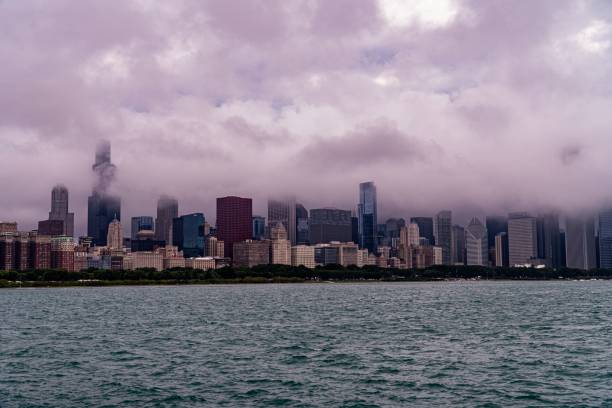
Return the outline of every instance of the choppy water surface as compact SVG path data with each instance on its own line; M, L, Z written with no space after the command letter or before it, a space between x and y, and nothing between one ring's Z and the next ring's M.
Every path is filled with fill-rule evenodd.
M0 329L0 407L50 406L54 407L107 406L279 406L298 407L321 406L367 407L422 406L612 406L612 282L579 282L480 283L334 284L83 288L0 290L2 322Z

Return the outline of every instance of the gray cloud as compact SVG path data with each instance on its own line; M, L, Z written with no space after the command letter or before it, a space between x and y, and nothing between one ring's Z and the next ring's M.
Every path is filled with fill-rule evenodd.
M94 182L91 170L96 142L111 139L117 172L116 192L123 196L124 217L153 213L159 193L177 195L182 211L203 211L214 221L214 198L228 193L254 197L256 212L264 213L267 196L292 192L308 206L332 205L354 208L358 181L373 180L379 185L381 216L427 214L446 207L458 209L461 217L489 212L557 207L562 211L593 209L612 198L612 192L602 187L611 177L612 126L607 118L612 106L610 89L612 8L602 2L538 1L450 1L457 13L445 23L433 12L400 7L388 21L380 1L181 1L160 3L138 0L81 1L69 0L46 1L0 1L0 161L6 170L0 173L0 218L18 221L26 229L47 215L51 188L60 181L69 187L79 233L85 231L86 201Z

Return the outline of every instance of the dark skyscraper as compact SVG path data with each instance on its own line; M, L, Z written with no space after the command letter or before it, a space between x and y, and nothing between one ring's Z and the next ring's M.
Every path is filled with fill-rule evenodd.
M419 231L420 237L426 238L429 242L430 246L434 244L434 237L433 218L429 217L411 217L410 222L419 225Z
M158 241L164 241L168 245L173 245L172 238L172 227L174 218L178 218L178 201L172 197L163 195L158 199L157 206L157 216L155 222L155 239Z
M599 216L598 226L599 232L598 234L599 238L599 262L601 268L612 268L612 210L608 210L600 213Z
M107 245L108 224L115 218L120 221L121 217L121 201L119 197L110 194L109 190L114 177L116 167L111 162L111 156L110 143L104 140L98 147L96 151L95 162L92 167L96 178L92 194L88 199L88 235L92 238L94 245Z
M508 233L508 221L507 217L503 216L487 216L485 222L488 235L489 255L489 260L491 263L491 265L496 265L495 263L497 256L495 249L495 237L500 233L504 232ZM507 236L505 239L507 240Z
M203 213L194 213L192 214L184 215L174 219L172 231L173 235L173 244L178 247L179 250L182 251L185 258L204 256L204 228L205 218Z
M572 217L566 219L566 259L567 267L570 268L589 270L596 267L596 259L594 218L589 216L584 217Z
M366 249L370 252L375 253L377 249L377 244L376 242L378 229L377 210L377 193L375 184L372 182L364 182L359 185L358 224L359 230L360 244L361 248Z
M328 243L332 241L348 242L352 241L351 211L328 208L323 209L310 209L310 244L313 245L321 243Z
M298 245L309 244L309 221L308 212L303 205L298 203L296 206L296 239Z
M69 213L69 196L68 189L62 185L57 185L52 189L51 210L49 213L49 221L63 221L63 230L62 234L67 236L74 237L74 213Z
M253 232L252 199L232 196L217 198L217 239L224 241L224 247L225 256L229 257L233 257L233 247L234 243L251 239Z
M562 266L561 261L561 238L559 226L559 219L557 215L553 213L548 214L542 214L537 217L537 234L538 258L545 261L546 265L553 268L559 268Z
M446 211L442 211L437 214L434 221L434 231L435 245L442 248L442 263L445 265L450 265L452 261L452 212L447 210Z
M136 217L131 217L131 239L134 240L137 238L137 233L140 231L147 230L154 231L154 226L153 217L149 216L140 216Z
M252 239L256 240L260 240L264 238L265 232L265 217L256 215L252 217L252 222L253 228Z

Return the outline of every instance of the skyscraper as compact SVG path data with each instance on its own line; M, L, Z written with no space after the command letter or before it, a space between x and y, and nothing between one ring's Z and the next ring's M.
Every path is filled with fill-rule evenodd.
M499 233L508 231L508 221L507 217L494 215L495 216L487 216L485 220L485 224L487 231L488 236L489 252L489 260L491 263L491 265L495 265L496 256L495 249L495 238Z
M282 222L287 232L288 238L293 246L297 244L297 232L296 227L297 223L296 218L296 205L295 198L290 197L282 200L274 199L268 199L268 226L272 226L275 222Z
M419 226L420 236L426 238L429 242L430 245L434 245L435 241L434 237L433 218L429 217L411 217L409 222L415 223Z
M173 234L172 240L174 245L178 247L179 251L183 251L184 257L199 257L204 255L204 228L205 218L203 213L194 213L192 214L184 215L174 219L172 228Z
M74 213L69 213L69 196L68 189L62 185L57 185L52 189L51 206L51 210L49 213L49 221L55 221L59 220L63 221L63 235L74 237Z
M282 222L278 221L270 226L270 263L275 264L291 265L291 246L289 241L287 238L287 234L284 226Z
M376 241L378 224L377 213L377 192L375 184L372 182L364 182L359 184L358 224L359 231L360 247L367 250L372 253L375 253L377 249Z
M537 217L538 251L538 258L545 261L546 265L553 268L559 268L562 266L561 261L561 238L559 226L559 219L557 214L553 213L549 213L545 214L542 214Z
M568 217L566 220L566 257L567 267L586 270L592 269L596 267L596 255L595 242L594 221L593 217Z
M612 209L608 209L610 210L602 211L599 215L598 227L599 231L598 235L599 237L599 245L600 267L603 268L612 268Z
M471 265L488 266L488 248L489 250L487 229L478 218L474 217L470 222L465 231L466 259L466 264Z
M153 217L149 216L138 216L131 218L131 239L136 241L138 232L146 230L154 231L154 226Z
M536 218L527 213L510 213L508 219L508 235L509 257L509 266L513 267L517 265L532 264L537 255L537 225Z
M495 267L509 267L509 257L508 236L508 232L499 232L495 237L495 255L496 253L495 262Z
M218 239L224 241L225 249L225 257L233 257L233 248L235 243L251 239L253 231L252 228L252 199L232 196L217 198L216 206L217 216L217 235Z
M96 178L92 193L88 200L88 233L95 245L107 245L108 226L113 219L121 220L121 201L119 197L110 194L110 189L114 176L116 168L111 162L111 156L110 143L107 141L102 141L99 145L96 151L95 162L92 167Z
M174 198L163 194L158 200L157 205L157 216L155 222L155 238L159 241L164 241L168 245L173 245L172 238L172 227L174 218L178 218L178 201Z
M121 250L123 245L122 227L120 222L116 218L108 225L107 241L107 245L109 249L114 250Z
M309 221L308 212L303 205L298 203L296 206L296 239L298 245L302 244L309 244Z
M351 212L347 210L343 210L332 208L324 208L322 209L311 209L309 222L310 226L310 236L309 240L311 245L322 243L328 243L332 241L347 242L352 241L351 218Z
M253 231L252 235L252 239L255 240L260 240L264 238L265 232L265 217L256 215L255 214L252 218Z
M464 228L458 225L454 225L452 228L452 234L451 257L451 264L465 264L466 260L466 233Z
M452 212L447 210L438 212L434 219L434 233L435 245L442 248L442 262L444 265L448 265L452 263L451 248L452 250Z

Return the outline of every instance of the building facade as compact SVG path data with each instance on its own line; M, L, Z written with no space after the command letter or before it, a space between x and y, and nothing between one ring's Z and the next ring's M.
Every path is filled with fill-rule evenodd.
M510 213L508 219L508 234L509 256L509 266L525 265L532 264L537 257L537 222L536 218L527 213Z
M442 264L449 265L452 263L452 258L451 254L452 248L452 211L444 210L435 215L434 222L434 235L435 245L442 248Z
M566 257L567 267L577 269L588 270L596 268L596 250L594 224L594 217L568 217L566 220Z
M259 265L264 265L269 263L269 253L270 243L266 240L254 241L256 240L245 240L245 241L233 243L233 265L236 267L251 267Z
M194 213L192 214L184 215L174 219L172 228L173 236L172 240L175 246L177 246L179 251L182 251L186 257L200 257L204 255L204 228L205 218L203 213Z
M295 198L290 197L282 200L274 199L268 200L268 226L270 226L277 222L282 222L286 229L288 238L292 245L297 245L297 230L296 203Z
M378 226L377 207L377 190L375 184L372 182L364 182L359 184L358 224L359 236L359 244L362 249L368 249L369 252L374 253L377 251L377 230Z
M328 243L334 241L347 242L352 240L351 211L343 210L332 208L324 208L322 209L311 209L309 222L310 234L309 240L311 245L315 245L321 243Z
M69 193L67 188L62 185L57 185L52 189L51 200L51 209L49 213L49 221L62 221L63 228L62 233L57 235L63 235L73 237L74 235L74 213L69 212Z
M598 219L599 253L600 268L612 268L612 209L600 212Z
M154 231L155 229L153 217L149 216L139 216L131 218L131 239L134 240L136 239L138 232L145 230Z
M178 217L178 202L174 197L163 195L158 199L157 206L157 211L155 223L155 238L159 241L163 241L168 245L176 245L172 242L173 234L172 230L173 224L173 220Z
M489 259L488 254L489 247L488 242L488 232L486 228L478 218L474 217L469 223L465 230L466 263L467 265L480 266L488 266Z
M300 266L304 266L308 268L315 268L316 264L315 259L315 250L314 246L302 245L299 245L291 247L291 265L296 267Z
M252 199L232 196L227 197L217 198L216 206L217 214L217 228L216 235L219 240L223 241L225 246L224 251L226 256L233 258L233 247L235 243L252 239L253 229Z

